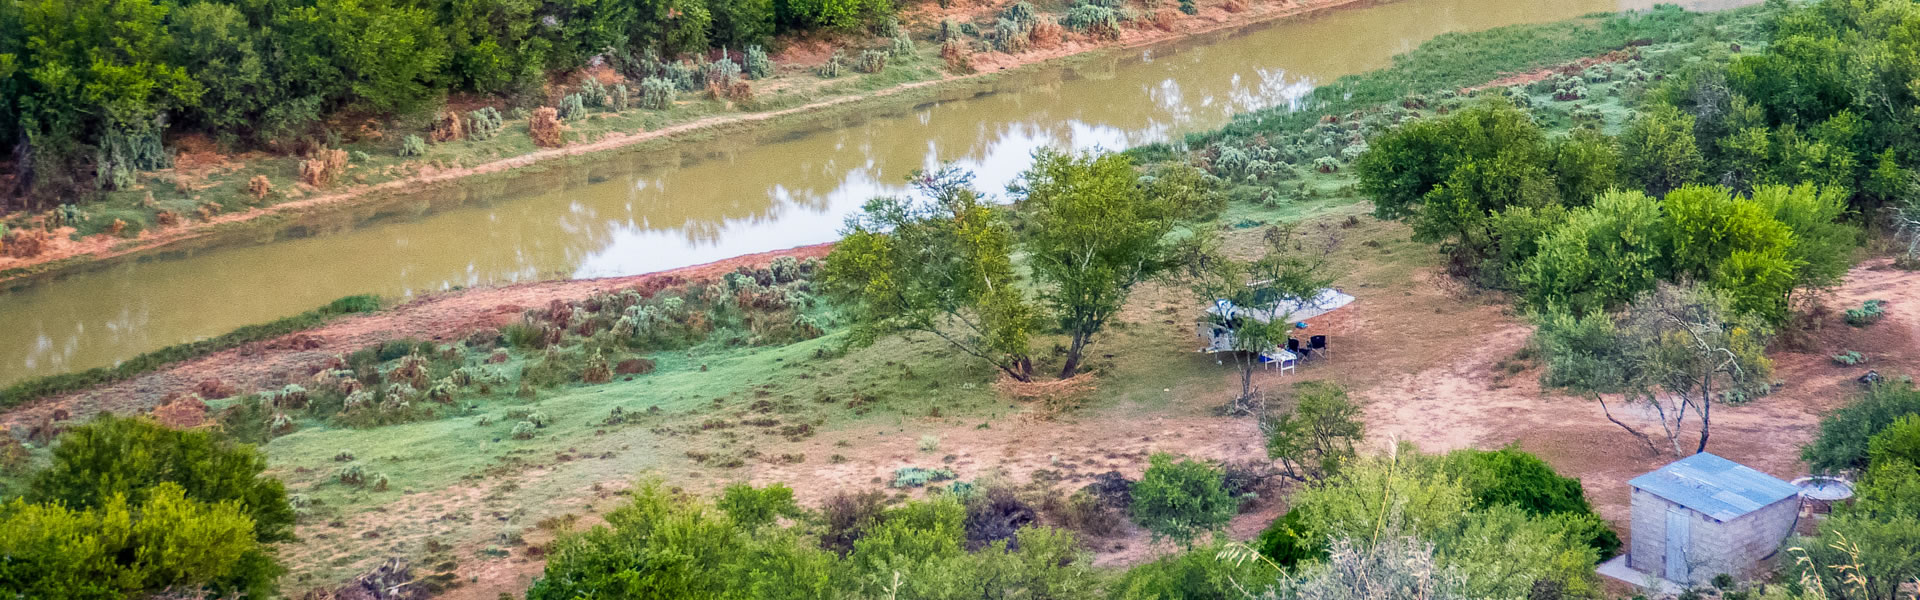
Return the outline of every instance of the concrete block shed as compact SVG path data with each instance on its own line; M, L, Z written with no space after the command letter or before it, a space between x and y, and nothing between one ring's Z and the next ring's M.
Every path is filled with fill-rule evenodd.
M1760 576L1769 569L1767 562L1778 551L1798 519L1798 488L1787 482L1713 454L1703 452L1679 460L1631 480L1631 520L1627 567L1684 585L1704 585L1722 572L1741 579Z

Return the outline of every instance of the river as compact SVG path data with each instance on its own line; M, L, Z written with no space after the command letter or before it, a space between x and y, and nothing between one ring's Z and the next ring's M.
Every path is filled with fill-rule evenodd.
M0 382L106 365L149 350L295 314L342 296L368 292L394 298L456 287L550 278L584 278L636 274L832 240L844 218L872 196L904 192L904 179L915 169L950 161L976 171L981 189L1000 192L1039 147L1121 149L1217 126L1236 113L1295 101L1319 82L1388 65L1391 57L1442 33L1564 19L1595 12L1648 8L1653 0L1405 0L1344 9L1082 60L998 79L984 89L957 89L941 101L859 116L813 119L686 145L683 150L617 151L591 162L413 194L194 249L154 254L0 293ZM1697 0L1689 8L1727 8L1750 0Z

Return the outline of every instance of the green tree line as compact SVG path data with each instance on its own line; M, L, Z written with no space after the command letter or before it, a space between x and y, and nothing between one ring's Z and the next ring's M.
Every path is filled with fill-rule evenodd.
M339 114L385 116L422 111L450 92L496 96L521 105L542 102L548 74L603 63L637 77L664 59L726 47L738 53L782 32L853 28L891 17L891 0L250 0L245 2L153 0L6 0L0 3L0 139L15 177L5 207L37 207L131 184L134 172L168 166L167 135L177 132L202 132L238 146L294 151L327 138L325 120Z

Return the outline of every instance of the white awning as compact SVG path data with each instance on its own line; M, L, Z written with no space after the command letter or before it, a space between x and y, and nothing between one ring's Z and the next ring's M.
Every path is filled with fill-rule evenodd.
M1240 307L1227 300L1216 300L1215 305L1208 310L1209 314L1225 318L1251 318L1261 322L1271 322L1277 319L1283 319L1289 322L1299 322L1322 315L1345 306L1354 301L1354 297L1332 288L1324 288L1313 299L1301 299L1293 298L1285 299L1263 308Z

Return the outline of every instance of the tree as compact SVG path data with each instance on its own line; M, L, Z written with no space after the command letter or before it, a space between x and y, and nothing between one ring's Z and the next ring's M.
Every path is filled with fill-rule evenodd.
M1723 187L1685 186L1668 193L1662 202L1669 248L1665 251L1670 279L1706 282L1725 293L1732 310L1757 315L1775 323L1784 322L1788 314L1788 297L1795 288L1798 265L1790 256L1795 232L1770 214L1767 206L1747 198L1736 197Z
M772 484L762 488L755 488L748 484L740 483L727 486L716 503L717 508L728 515L739 526L749 530L772 523L779 517L793 517L799 515L800 511L793 498L793 489L783 484Z
M259 40L240 10L231 5L212 2L199 2L182 7L172 12L170 26L175 42L170 61L187 68L192 77L205 91L187 113L192 121L209 130L229 132L246 130L272 97L267 88L271 83L259 52Z
M1620 136L1622 153L1621 172L1629 180L1639 184L1650 194L1660 196L1687 183L1699 182L1704 172L1704 158L1698 148L1694 135L1694 117L1666 104L1656 104L1649 110L1642 113L1630 122Z
M856 341L869 342L886 333L917 332L934 335L956 349L988 363L1016 381L1032 380L1029 340L1037 315L1012 266L1013 233L1001 212L989 206L969 187L972 175L951 166L915 178L920 198L879 198L869 201L861 213L849 218L843 237L826 260L824 278L829 292L849 307Z
M672 57L680 54L702 51L708 48L708 32L713 20L706 3L698 0L643 0L635 4L637 15L629 25L627 40L637 47L654 49L661 57Z
M1597 129L1582 127L1551 143L1553 158L1552 169L1561 200L1568 206L1585 206L1599 195L1621 185L1619 171L1621 159L1619 147L1613 139Z
M1334 229L1323 224L1310 237L1297 226L1277 226L1266 229L1260 239L1259 255L1250 261L1238 261L1226 255L1217 238L1203 232L1182 245L1185 278L1190 289L1203 305L1213 306L1224 300L1239 311L1263 310L1283 303L1315 298L1334 281L1326 268L1339 241ZM1283 346L1293 328L1292 314L1274 314L1264 320L1249 316L1208 314L1208 325L1228 329L1232 338L1231 347L1240 366L1242 389L1236 405L1251 406L1257 393L1252 380L1260 355Z
M1537 243L1538 249L1517 271L1516 278L1528 306L1537 311L1563 311L1574 315L1613 308L1653 288L1664 274L1664 254L1668 243L1659 203L1640 192L1611 192L1601 195L1592 206L1574 211L1561 223L1548 231Z
M175 485L191 500L208 504L234 503L251 520L250 531L263 542L291 540L294 515L281 481L261 475L267 466L265 456L251 446L225 441L206 431L174 431L143 418L102 417L62 435L52 451L51 464L31 477L27 499L34 502L61 505L79 510L102 507L118 496L132 504L142 504L163 484Z
M1375 138L1353 164L1360 190L1374 200L1376 218L1409 221L1417 241L1442 242L1453 258L1455 272L1476 272L1498 242L1492 234L1496 215L1512 207L1541 207L1561 201L1552 168L1555 156L1545 136L1529 114L1501 100L1491 100L1440 118L1416 121ZM1569 189L1581 194L1600 178L1598 166L1582 162ZM1583 147L1569 154L1597 153L1597 149Z
M1221 528L1237 513L1238 501L1223 488L1221 472L1208 464L1183 458L1176 462L1172 454L1156 453L1149 457L1149 467L1132 489L1131 511L1135 522L1152 532L1156 538L1168 538L1189 546L1202 534Z
M1653 413L1675 456L1705 451L1710 437L1712 405L1722 402L1741 402L1763 393L1772 366L1763 353L1767 330L1760 324L1731 311L1723 298L1704 288L1662 284L1613 317L1597 312L1578 317L1562 312L1542 316L1535 338L1549 365L1542 384L1587 394L1599 402L1607 418L1639 439L1654 453L1662 452L1651 436L1613 416L1605 397L1612 394ZM1684 448L1682 440L1690 426L1699 432L1691 453ZM1697 419L1699 425L1689 426L1689 417Z
M742 50L751 45L764 44L774 31L774 8L772 0L710 0L707 4L711 17L712 33L709 40L720 47Z
M1852 254L1860 239L1860 230L1842 221L1847 211L1846 193L1843 189L1803 183L1795 186L1761 186L1752 193L1751 200L1792 233L1791 242L1786 251L1786 260L1794 266L1792 290L1819 290L1837 286L1852 266Z
M1364 439L1364 425L1359 419L1360 409L1350 401L1344 388L1334 383L1313 381L1296 384L1296 405L1293 410L1261 424L1266 435L1268 456L1281 462L1281 474L1300 482L1315 482L1338 473L1341 467L1356 458L1355 443Z
M1049 308L1060 329L1070 338L1059 377L1068 379L1079 371L1087 346L1119 310L1135 285L1177 267L1179 251L1168 236L1178 225L1199 213L1207 202L1207 190L1189 185L1199 180L1172 178L1143 183L1124 154L1067 154L1044 149L1036 153L1033 164L1010 189L1020 197L1018 207L1024 219L1022 247L1028 257L1036 282L1042 284L1041 299Z

